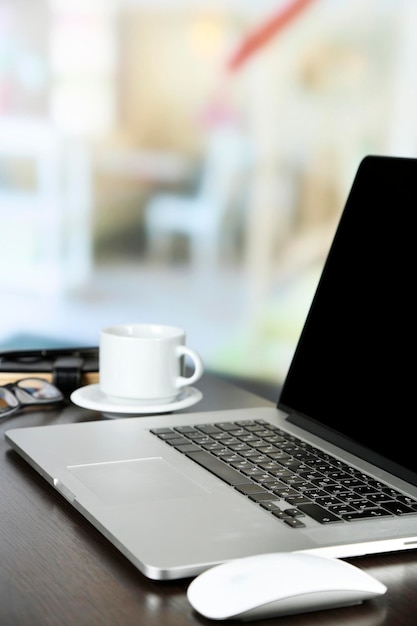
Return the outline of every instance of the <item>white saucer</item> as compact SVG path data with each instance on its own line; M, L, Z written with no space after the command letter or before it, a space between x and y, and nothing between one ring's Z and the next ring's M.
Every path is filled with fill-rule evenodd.
M119 403L115 400L105 395L100 389L99 384L91 384L77 389L71 394L70 398L72 402L80 407L102 412L107 417L116 417L122 415L136 416L154 414L167 413L185 408L194 405L202 399L203 395L200 391L192 387L184 387L173 402L157 405L156 404L148 406L141 404L129 403Z

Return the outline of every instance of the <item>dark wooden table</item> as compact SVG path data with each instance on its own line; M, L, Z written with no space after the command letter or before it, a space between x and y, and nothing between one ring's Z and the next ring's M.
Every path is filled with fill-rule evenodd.
M0 626L170 626L177 625L200 626L211 623L195 614L185 598L189 580L158 582L148 580L97 531L12 450L4 440L4 431L10 428L100 419L100 414L69 405L58 411L30 411L1 422L0 537ZM417 622L417 551L360 558L351 560L388 586L386 596L359 606L260 621L252 624L291 626L327 625L350 626L415 626ZM271 405L270 401L225 382L215 376L205 375L197 386L204 392L203 401L187 411Z

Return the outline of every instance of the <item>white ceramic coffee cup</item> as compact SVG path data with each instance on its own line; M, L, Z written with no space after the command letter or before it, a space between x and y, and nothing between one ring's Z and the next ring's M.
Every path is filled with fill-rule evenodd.
M202 359L196 352L185 345L186 339L186 332L178 327L154 324L120 324L103 328L100 332L99 353L99 381L100 389L104 394L121 402L131 401L147 405L164 404L174 401L183 387L190 385L200 379L204 369ZM189 377L183 375L184 365L184 357L189 357L195 370Z

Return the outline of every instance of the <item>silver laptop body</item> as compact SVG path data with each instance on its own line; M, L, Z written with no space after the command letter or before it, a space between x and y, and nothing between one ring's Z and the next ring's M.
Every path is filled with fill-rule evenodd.
M147 577L158 580L191 577L220 562L265 552L306 550L331 556L346 557L417 548L417 461L412 434L414 398L408 353L414 355L416 309L413 296L415 264L412 218L417 202L417 159L369 156L362 160L354 181L277 406L210 412L127 418L9 430L6 435L7 442L114 545ZM264 501L252 495L250 488L240 489L226 471L209 470L198 460L213 452L193 453L194 440L181 441L189 426L204 432L228 432L231 425L255 431L269 429L274 437L284 434L290 443L309 451L312 444L335 468L349 466L354 478L364 476L374 487L384 483L386 494L397 493L398 512L386 505L385 513L361 517L362 501L370 497L350 487L358 515L320 520L302 513L283 492ZM278 451L275 458L268 458L265 473L282 462L284 474L288 469ZM179 446L172 445L172 438L166 428L178 433ZM310 483L322 493L327 483L318 481ZM293 513L280 519L274 507ZM248 476L238 463L229 470Z

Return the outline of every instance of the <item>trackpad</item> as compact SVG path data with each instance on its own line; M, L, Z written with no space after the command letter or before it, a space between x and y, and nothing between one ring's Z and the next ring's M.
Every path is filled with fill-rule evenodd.
M68 466L67 469L82 483L107 504L112 505L118 505L138 503L148 501L184 498L201 495L207 495L207 491L192 481L162 458L151 458L81 465Z

